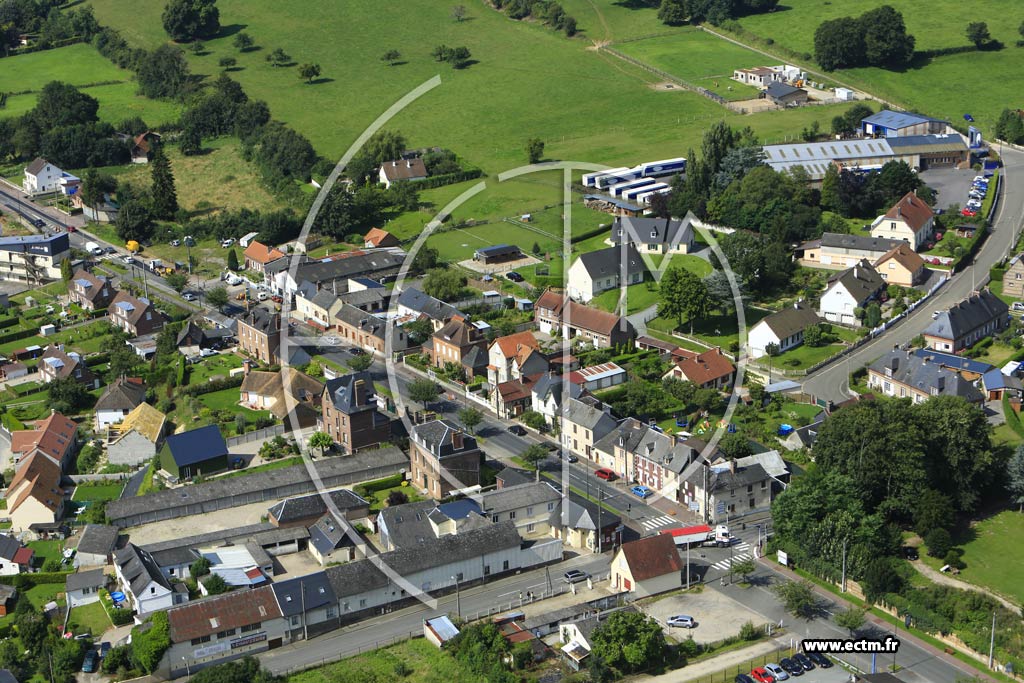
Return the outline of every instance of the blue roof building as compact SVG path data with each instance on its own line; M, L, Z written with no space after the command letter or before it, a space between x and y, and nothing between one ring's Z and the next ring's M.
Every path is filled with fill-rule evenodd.
M864 135L870 137L901 137L915 135L937 134L946 132L948 122L909 112L898 112L890 110L883 110L861 120L861 127Z
M160 453L160 465L163 470L180 480L222 471L228 468L228 448L225 441L216 425L210 425L196 429L168 436Z

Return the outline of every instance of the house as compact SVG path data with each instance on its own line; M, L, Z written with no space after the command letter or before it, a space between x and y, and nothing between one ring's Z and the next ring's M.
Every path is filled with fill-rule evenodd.
M170 678L193 673L207 667L279 647L283 644L288 628L272 586L264 586L245 591L235 591L176 606L168 610L170 646L165 657L170 669Z
M274 526L279 528L308 527L315 523L325 515L336 511L346 519L353 522L366 518L369 514L369 502L348 489L336 489L328 492L291 497L281 501L268 508L267 519ZM325 495L330 497L331 506L324 499Z
M501 264L519 260L525 257L519 246L504 244L499 244L485 247L477 248L474 253L473 260L485 265L490 265Z
M767 99L781 107L790 107L802 105L807 103L809 98L806 90L781 82L776 81L768 84L766 88L758 95L762 99Z
M525 538L535 538L539 536L550 536L559 523L561 513L560 509L561 494L547 483L539 481L483 492L474 496L483 515L490 518L494 524L507 520L513 521L520 535Z
M336 629L339 625L338 616L338 601L325 572L315 572L304 576L273 583L272 588L286 625L286 638L291 641L302 640Z
M136 467L151 462L162 446L167 423L165 414L147 403L141 403L124 417L123 422L109 426L107 434L107 456L109 464Z
M353 540L348 536L346 528L335 519L332 513L327 513L308 527L309 539L308 549L311 555L323 566L351 561L355 559L359 553Z
M7 381L23 377L28 374L28 368L24 363L16 362L11 362L0 365L0 379Z
M308 291L301 289L296 294L294 316L300 320L321 330L325 330L331 327L331 322L343 305L342 301L336 294L326 289L317 291L311 284L310 288L314 293L310 296Z
M569 382L587 391L595 391L620 385L627 381L627 373L625 369L612 362L586 367L576 371L571 371L568 375Z
M874 263L875 269L887 285L896 285L906 287L912 287L925 280L926 266L924 259L919 255L905 242L887 252Z
M397 299L397 313L400 318L409 317L413 319L429 319L435 332L439 330L453 317L460 317L464 319L469 319L466 315L447 303L426 294L421 290L411 287L401 291Z
M275 247L265 245L258 241L253 240L245 248L243 253L244 263L244 269L263 274L267 265L279 259L285 258L286 254Z
M307 257L296 257L300 263L292 274L293 259L279 260L267 264L264 273L267 282L275 293L285 296L293 295L302 283L309 282L320 288L328 288L333 290L335 283L347 282L354 278L366 277L382 281L386 278L392 278L397 275L405 259L405 253L397 249L365 251L357 250L335 254L319 260L312 260Z
M641 283L644 277L645 267L639 253L632 244L624 247L620 245L586 253L579 256L569 269L567 280L569 298L586 303L602 292L622 286Z
M467 378L471 378L477 372L486 372L487 354L481 352L486 351L487 343L483 333L475 326L459 316L454 316L442 328L433 334L429 351L432 366L442 368L449 364L462 366L466 372Z
M123 291L119 291L112 301L108 309L108 317L111 323L134 337L152 334L162 329L164 322L163 314L156 309L148 299L135 297Z
M537 373L499 383L495 388L491 397L493 408L498 415L505 419L510 419L520 416L530 408L532 400L532 393L534 385L545 373Z
M762 464L755 462L740 466L736 459L722 465L711 465L705 458L698 458L688 465L681 475L680 503L688 506L708 523L721 521L738 516L768 509L771 505L772 489L772 480Z
M135 610L140 617L154 611L164 610L188 601L188 591L183 583L172 584L164 574L150 553L130 543L114 553L114 566L116 579L120 589L125 595L129 607Z
M603 407L599 402L595 405L576 399L570 398L562 410L560 438L562 446L576 456L596 460L594 445L615 429L617 422Z
M11 435L10 447L13 463L17 467L31 455L37 453L48 459L60 468L66 470L70 464L71 459L77 450L77 424L72 420L53 410L48 417L30 424L30 429L14 431Z
M531 387L531 405L530 409L543 415L547 424L551 426L556 426L561 415L563 402L571 398L578 398L583 395L584 389L579 385L572 382L568 382L561 376L550 371L539 378Z
M731 78L745 84L760 88L766 87L771 83L784 81L785 77L783 71L767 67L756 67L752 68L747 68L735 69Z
M29 530L32 525L57 523L63 517L64 493L61 487L62 471L60 466L51 458L36 449L21 461L6 491L7 515L11 522L11 531L16 532L24 532Z
M83 361L81 356L76 351L64 352L64 344L48 346L42 356L38 365L38 371L41 383L46 384L58 380L72 377L89 389L99 389L100 381Z
M240 350L266 365L275 365L280 364L280 329L281 325L280 314L261 307L253 307L249 312L238 318L238 329L237 336Z
M897 246L905 244L902 240L838 233L825 232L819 239L801 243L795 250L795 258L800 265L833 270L842 270L855 265L865 259L871 262L876 262Z
M117 291L104 276L97 276L79 267L68 284L69 300L86 310L91 311L101 310L107 308L115 295Z
M70 257L70 242L67 232L60 233L0 237L0 279L36 284L59 279L61 275L61 262Z
M979 404L983 402L984 396L972 383L953 370L902 350L894 349L884 355L868 367L868 387L889 397L909 398L915 403L922 403L932 396L949 395L962 397L969 402Z
M1007 265L1002 279L1003 287L1003 294L1018 299L1024 299L1024 254L1019 254L1010 259Z
M269 410L276 418L292 428L304 428L316 426L321 412L320 403L324 388L324 384L295 368L287 367L277 372L247 371L240 389L240 401L256 410Z
M390 297L390 291L379 283L368 278L353 278L348 281L348 291L337 296L341 301L363 311L372 312L383 311Z
M369 372L361 371L327 380L321 399L322 412L319 429L329 434L346 454L377 446L388 441L391 436L391 420L379 412L375 396L375 385Z
M349 304L343 304L340 310L335 314L334 323L343 341L372 353L386 353L388 349L388 339L390 334L391 353L405 351L409 346L407 333L399 326L392 324L385 318L359 309Z
M17 596L17 589L10 585L4 584L0 584L0 617L6 616L13 613L15 607ZM6 669L0 669L0 683L18 683L17 679Z
M480 485L480 468L482 456L474 436L467 434L458 426L447 420L434 420L413 427L410 439L411 484L436 501L446 497L455 491Z
M949 123L945 121L910 112L898 112L885 109L862 119L860 126L864 137L880 137L885 138L941 134L946 133Z
M234 545L220 545L194 550L198 555L210 562L210 573L223 579L228 586L234 588L250 588L266 583L269 576L273 575L273 559L259 544L247 542ZM208 593L200 581L200 591L204 594Z
M493 387L511 380L519 380L526 376L548 372L549 361L541 351L539 343L531 330L496 338L488 348L488 382Z
M983 375L981 381L985 394L986 400L1002 400L1005 395L1015 399L1021 399L1024 394L1024 385L1019 377L1005 374L998 369L993 369Z
M119 539L120 531L117 527L97 524L87 524L80 536L73 562L75 568L88 567L101 567L111 563L113 558L113 553Z
M177 335L176 344L180 352L187 356L192 356L204 349L224 346L233 335L230 329L218 326L207 327L194 317L188 320Z
M634 541L624 543L617 551L611 563L611 583L614 588L636 594L637 598L647 597L682 587L682 573L684 566L674 541L670 536L659 534Z
M0 576L9 576L31 571L34 552L31 548L26 547L13 536L6 534L0 534Z
M820 298L818 315L831 322L851 326L860 326L860 321L855 314L855 309L864 307L877 298L886 286L886 282L868 261L861 261L860 263L832 278Z
M228 449L217 425L209 425L188 431L178 433L167 437L159 453L161 469L178 480L185 480L226 470L228 466Z
M422 159L418 158L394 160L384 162L378 171L379 182L390 188L393 183L400 181L415 181L427 179L427 170Z
M469 530L485 528L494 524L489 517L482 514L480 505L476 499L470 497L439 504L431 500L386 507L379 513L377 520L382 547L386 550L421 548L433 540L449 535L465 534ZM528 483L533 483L532 477Z
M923 348L915 350L913 354L926 361L955 372L972 384L995 367L988 363L958 355L938 352L932 349ZM1002 372L1006 373L1005 367Z
M129 413L145 401L147 388L142 379L138 378L127 378L122 376L117 378L114 382L108 385L94 407L96 428L98 432L105 430L112 424L121 423Z
M635 329L627 318L579 303L548 289L538 299L534 308L536 324L542 333L561 336L568 341L579 338L597 348L605 348L629 343L636 335Z
M580 550L586 549L594 552L603 551L620 545L623 527L621 518L598 504L570 490L561 505L561 528L555 530L556 537L561 539L563 544L569 548Z
M38 156L29 165L25 167L22 188L26 194L31 195L60 192L69 186L76 186L81 181L74 176L63 171L59 167ZM75 192L65 192L65 194L72 194Z
M747 337L750 356L756 358L766 355L769 345L776 345L780 354L803 343L804 331L808 326L822 322L814 310L801 303L795 304L767 316L751 327Z
M97 568L68 574L65 581L65 594L69 607L73 608L97 602L100 598L100 590L106 587L107 581L103 568Z
M697 218L689 211L684 219L619 216L612 222L610 238L606 241L613 246L630 245L642 254L646 253L666 255L691 253L694 249L695 233L692 224Z
M930 206L913 191L906 194L883 215L875 219L871 226L871 237L901 240L910 244L915 251L920 250L932 236L934 225L934 212Z
M1008 305L986 289L974 293L945 311L941 311L923 332L926 347L940 351L958 353L974 344L985 337L998 333L1008 326L1010 319Z
M130 152L132 164L145 164L152 160L155 148L161 143L161 135L152 131L145 131L131 138L132 142Z
M735 367L728 357L718 347L699 353L694 352L687 349L679 348L672 352L672 361L673 365L664 376L694 383L698 388L709 388L726 390L732 385L735 373Z
M364 237L364 247L368 249L373 248L383 248L396 247L400 245L400 240L388 231L374 227L369 230Z

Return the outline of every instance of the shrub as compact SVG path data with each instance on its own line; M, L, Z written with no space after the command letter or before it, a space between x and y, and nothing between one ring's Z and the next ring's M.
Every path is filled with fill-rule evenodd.
M952 547L952 540L950 534L947 530L941 528L937 528L932 530L925 536L924 541L928 549L928 554L933 557L945 557Z

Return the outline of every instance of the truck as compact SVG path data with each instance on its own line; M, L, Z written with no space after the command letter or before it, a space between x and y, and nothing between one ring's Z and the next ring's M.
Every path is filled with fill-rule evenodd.
M718 525L714 527L707 525L700 525L660 531L661 535L670 535L678 548L697 547L727 547L732 544L733 540L727 525Z
M85 247L86 251L93 255L101 255L103 252L103 250L96 242L90 241L85 243Z

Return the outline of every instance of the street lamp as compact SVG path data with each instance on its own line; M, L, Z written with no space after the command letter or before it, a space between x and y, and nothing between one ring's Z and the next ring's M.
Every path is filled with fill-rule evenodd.
M187 678L191 679L190 678L190 669L187 657L182 655L182 659L185 664L186 668Z
M195 245L194 237L190 235L185 237L183 240L187 250L187 258L188 272L191 277L192 274L192 265L190 251L191 247Z
M455 582L457 597L457 616L461 621L461 598L460 585L459 580L457 575L454 575L450 578Z

